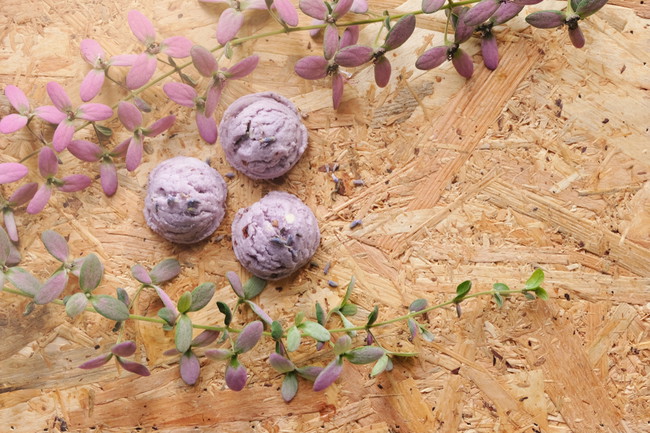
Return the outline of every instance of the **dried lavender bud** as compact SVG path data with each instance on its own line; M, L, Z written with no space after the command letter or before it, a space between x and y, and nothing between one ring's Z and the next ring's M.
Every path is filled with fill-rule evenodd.
M350 229L353 229L362 224L362 220L361 219L357 219L353 221L352 221L349 226Z
M323 270L324 275L327 275L329 271L331 266L331 262L327 262Z
M365 185L365 182L363 180L359 179L356 179L352 182L354 186L361 186Z
M331 287L335 288L339 286L335 281L329 280L328 281L328 285Z

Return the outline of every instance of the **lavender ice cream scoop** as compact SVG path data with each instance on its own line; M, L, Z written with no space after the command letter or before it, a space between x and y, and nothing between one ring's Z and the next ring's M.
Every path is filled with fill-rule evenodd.
M225 203L227 191L226 185L220 174L206 163L198 159L190 157L178 156L162 162L151 171L145 203L144 213L146 221L150 228L171 242L186 244L198 242L210 236L220 224L225 214Z
M232 239L235 255L244 267L253 274L263 279L277 280L288 276L307 263L316 251L320 241L320 234L317 221L311 210L296 196L283 192L271 192L248 208L240 209L235 216L232 226Z
M308 133L300 118L298 111L291 101L273 92L262 92L241 97L230 105L224 113L219 128L220 141L228 161L232 166L253 179L273 179L285 174L295 165L307 147Z

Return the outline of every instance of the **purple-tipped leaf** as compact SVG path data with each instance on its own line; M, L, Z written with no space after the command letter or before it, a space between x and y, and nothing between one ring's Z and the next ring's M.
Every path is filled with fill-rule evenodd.
M453 55L452 60L453 65L456 70L459 74L465 78L470 78L473 73L473 64L471 56L463 50L459 48Z
M50 186L46 184L42 184L37 191L33 197L30 201L25 211L30 214L36 214L40 212L44 209L48 202L51 196L52 192Z
M428 70L433 69L439 66L447 60L447 56L448 48L445 46L438 46L430 49L424 52L417 60L415 66L419 69L424 70Z
M154 137L160 134L170 128L174 124L176 119L175 115L171 115L162 118L158 120L143 131L144 135L148 137Z
M111 347L110 351L115 355L122 357L128 357L134 354L136 350L136 343L130 340L123 342L119 343Z
M177 259L169 258L163 260L154 267L149 274L154 284L160 284L167 281L171 280L179 274L181 270L180 264Z
M422 3L422 10L424 13L429 14L438 11L446 2L446 0L423 0Z
M175 303L171 299L167 293L163 291L160 287L154 286L155 289L158 295L165 306L170 312L173 316L173 320L169 322L174 323L179 314Z
M235 360L232 360L228 365L226 369L225 378L226 383L229 388L234 391L241 391L244 387L246 383L247 379L247 372L245 367Z
M246 303L256 315L262 319L266 324L270 326L271 325L273 321L272 319L260 306L249 300L245 300Z
M255 321L248 324L242 331L235 342L233 349L236 353L244 353L252 349L257 343L261 337L263 332L263 323L260 321Z
M28 121L28 117L18 114L12 113L0 119L0 132L6 134L12 133L18 131L26 125Z
M233 39L237 34L243 25L244 17L242 13L232 8L228 8L222 12L217 25L216 37L219 44L224 45Z
M63 236L56 232L52 230L45 230L41 235L41 239L48 252L55 258L64 264L66 262L69 256L69 250L67 242Z
M67 94L61 85L56 82L52 81L46 84L46 90L55 107L64 113L71 110L72 106L71 102Z
M126 87L131 90L137 89L145 85L153 76L155 72L157 64L156 57L148 54L149 53L141 53L133 63L133 65L127 74L126 79Z
M294 371L296 368L294 364L288 359L279 354L274 352L269 357L269 361L272 367L277 371L281 373L286 373Z
M348 360L349 361L354 364L366 364L374 362L381 358L385 353L385 349L375 346L366 346L362 347L356 348L349 352L345 355Z
M14 286L21 291L32 296L36 296L40 290L42 285L38 279L25 269L18 267L11 267L5 274L7 280Z
M535 12L525 17L526 22L527 22L534 27L541 28L553 28L562 26L566 20L566 16L564 12L558 11L551 10L547 11L543 11Z
M26 166L20 163L15 163L12 162L8 163L0 163L0 184L10 183L21 179L27 175L29 171Z
M211 52L207 49L199 45L196 45L192 47L190 52L193 64L197 70L202 76L207 77L212 77L213 74L218 71L218 65L217 61Z
M496 39L492 33L480 39L481 40L481 51L483 58L484 63L487 68L491 70L495 70L497 68L499 61L498 49Z
M38 184L34 182L30 182L17 188L14 192L9 199L9 203L13 206L19 206L24 204L28 202L34 195L38 189Z
M140 164L142 160L143 152L143 146L142 137L139 135L134 135L130 140L126 153L125 162L126 167L128 171L134 171Z
M111 65L116 66L132 66L135 62L138 56L137 54L126 54L122 55L119 55L111 57L109 61Z
M53 106L43 106L35 108L34 112L37 116L46 121L53 124L58 124L66 118L66 114L62 112Z
M150 371L145 366L139 363L122 359L118 357L117 360L120 365L126 370L132 373L142 376L150 376Z
M320 56L308 56L297 61L294 67L296 74L305 79L319 79L327 76L328 62L326 59Z
M102 355L85 362L78 367L78 368L85 369L91 369L98 368L104 365L111 359L113 355L109 353L109 354Z
M58 153L64 150L72 140L75 130L75 128L71 120L66 119L57 125L57 126L53 135L52 140L52 146Z
M391 72L391 65L389 61L385 56L381 56L376 60L374 67L374 73L375 81L378 87L382 88L386 86L390 80Z
M82 56L87 62L95 67L96 61L105 57L105 53L104 51L98 42L92 39L83 39L80 44L80 49Z
M88 300L84 293L79 292L74 294L69 298L67 300L65 304L65 309L66 313L69 317L73 318L83 312L87 306Z
M23 114L27 114L30 110L30 106L29 101L24 93L18 87L11 85L7 85L5 88L5 95L11 104L19 113Z
M337 356L334 360L329 363L320 373L315 380L313 386L313 390L318 392L324 390L337 380L342 372L343 368L343 363L340 357Z
M454 9L454 13L457 13L457 18L458 19L454 20L455 26L454 41L456 44L460 44L468 40L472 35L474 31L474 26L466 25L464 17L469 12L469 8L465 7L458 7Z
M218 136L218 130L215 119L211 117L212 116L208 117L203 113L197 110L196 113L196 123L199 134L203 140L210 144L214 144L217 140Z
M609 0L581 0L574 12L579 15L583 19L595 13L603 7Z
M285 402L290 402L294 398L297 393L298 389L298 381L295 373L287 373L284 378L282 384L281 389L281 393L282 397Z
M152 280L147 270L140 264L132 265L131 272L132 276L141 283L146 284L152 284Z
M102 149L96 144L92 142L85 140L72 140L68 146L68 150L77 158L83 161L90 162L94 162L98 161L103 153Z
M123 101L118 104L118 117L121 122L129 131L133 131L137 128L141 126L142 122L142 114L135 105L129 102Z
M410 304L409 308L409 312L416 312L424 310L427 306L428 302L426 299L420 298L415 300Z
M283 22L290 26L297 26L299 21L298 14L296 9L290 0L274 0L273 4L279 16Z
M568 32L572 43L576 48L580 48L584 47L585 43L585 39L583 34L579 26L576 23L575 27L569 27Z
M20 263L21 257L20 253L13 243L11 244L10 245L10 252L5 264L8 266L15 266Z
M516 16L520 13L524 6L524 4L519 4L515 2L508 1L503 3L502 3L495 13L493 15L491 19L495 25L503 24Z
M295 370L299 375L305 379L314 382L323 369L323 367L308 366L304 367L300 367Z
M88 176L80 174L66 176L61 179L63 183L63 185L57 188L63 192L74 192L82 190L88 187L92 182L92 181Z
M100 178L102 189L106 196L111 196L115 194L117 190L118 184L117 171L115 165L111 161L101 162L100 169Z
M324 54L324 58L328 60L332 58L336 52L339 46L339 41L338 30L336 26L330 23L325 29L323 43Z
M164 39L161 44L162 48L162 52L173 58L185 58L190 56L190 51L193 45L192 41L185 37L181 36L174 36L169 38Z
M466 25L474 27L488 20L495 12L501 4L501 2L497 0L483 0L476 4L465 14L463 18Z
M111 320L118 321L123 321L128 319L130 314L128 309L122 302L115 298L107 295L97 295L91 297L90 301L94 309L101 315Z
M332 13L332 16L336 19L340 18L349 12L355 0L338 0L334 6Z
M140 12L136 10L131 10L128 12L127 19L128 23L133 33L142 43L147 44L151 42L155 39L156 33L152 23L149 19Z
M233 356L233 355L232 351L225 349L210 349L212 350L206 350L205 355L211 359L219 361L228 360Z
M44 147L39 151L38 162L38 166L40 174L45 178L56 175L58 168L58 160L56 155L52 149L48 147Z
M200 364L198 359L192 351L188 351L182 355L180 361L180 372L182 380L188 385L194 385L197 381L200 375Z
M65 288L68 283L68 273L65 271L59 271L46 280L41 289L34 297L34 303L41 305L46 304L58 298Z
M241 298L245 297L243 289L242 283L239 277L236 273L232 271L228 271L225 276L236 295Z
M344 48L352 45L357 44L359 38L360 30L359 25L353 25L347 27L344 31L340 41L340 48Z
M232 79L240 79L252 73L257 66L259 62L259 56L253 55L243 59L231 67L226 70L227 76Z
M349 351L352 346L352 341L349 335L344 335L339 337L335 343L333 348L333 352L337 355L341 355Z
M79 279L79 286L84 292L89 293L98 287L102 279L104 271L103 265L97 256L93 252L85 258L81 267Z
M78 109L77 113L77 117L85 120L92 121L98 121L105 120L109 118L113 115L113 110L108 106L103 104L95 103L88 103L86 104L82 104Z
M14 242L19 242L18 233L14 214L11 208L5 208L3 212L3 218L6 229L7 234L10 240ZM1 259L0 263L4 263Z
M371 47L360 45L352 45L344 48L335 54L335 62L340 65L346 67L358 67L370 61L373 55L373 50Z
M190 347L192 339L192 324L190 319L186 314L181 314L178 318L175 325L175 345L177 350L182 353L186 352Z
M220 334L220 331L208 330L204 330L192 340L191 345L193 347L204 347L212 343L217 339Z
M328 11L323 0L299 0L299 7L303 13L311 17L316 19L323 20L327 17Z
M393 50L405 43L412 34L415 28L416 20L415 15L410 14L399 19L387 34L383 47L387 50Z

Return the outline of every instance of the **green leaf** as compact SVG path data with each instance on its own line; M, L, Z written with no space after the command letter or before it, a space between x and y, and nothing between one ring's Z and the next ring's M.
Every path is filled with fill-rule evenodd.
M346 318L342 313L338 312L337 312L343 324L344 328L348 329L349 328L355 328L355 325ZM356 337L357 332L354 330L346 332L352 337Z
M527 291L524 291L523 293L526 298L526 299L530 300L534 300L536 298L535 295L534 295Z
M91 296L90 301L95 310L101 315L111 320L122 321L129 319L129 311L123 302L111 296L104 295Z
M501 308L503 305L504 301L502 296L498 293L494 293L493 295L493 299L499 308Z
M258 277L253 276L245 283L243 288L244 292L245 298L249 300L252 299L260 294L266 286L267 281Z
M10 254L11 244L10 238L4 229L0 226L0 266L5 265L6 261Z
M355 277L353 275L347 287L345 295L340 304L342 306L346 305L348 302L354 288L356 281Z
M378 360L385 355L385 350L377 346L362 346L354 349L350 351L345 355L349 362L356 364L368 364L374 362Z
M182 353L186 352L190 347L192 339L192 325L191 320L186 314L181 314L178 318L175 327L175 345L177 350Z
M509 291L510 289L506 284L502 283L494 283L493 288L494 290L502 292L503 291Z
M108 127L93 123L94 125L95 130L100 134L106 137L111 137L113 133L112 129Z
M116 293L117 299L124 303L127 307L129 306L130 302L128 294L128 292L123 288L118 287L117 289L116 287Z
M41 239L48 252L56 259L64 264L67 260L69 255L69 250L67 242L63 236L53 230L47 230L41 234Z
M376 321L378 317L378 306L375 306L373 310L368 316L367 322L366 325L367 328L373 325Z
M153 283L157 285L170 280L175 277L180 273L181 269L180 264L177 259L169 258L163 260L154 267L149 274L151 278Z
M157 315L167 323L168 325L173 326L176 320L176 316L175 312L167 308L162 308L158 311Z
M85 258L81 267L79 278L79 283L80 287L84 292L89 293L98 287L102 279L104 271L104 267L98 257L93 252Z
M225 326L228 327L230 324L232 320L232 313L228 305L221 301L218 301L217 304L219 311L225 316L224 321Z
M5 274L7 280L19 290L33 297L37 295L41 287L40 281L29 272L21 267L12 267Z
M148 284L146 285L152 284L152 280L147 270L141 264L136 264L131 267L131 273L134 278L143 284Z
M273 339L277 341L281 339L283 335L283 331L282 326L279 321L273 321L271 325L271 335Z
M325 342L330 340L331 336L329 332L326 328L319 324L315 322L309 321L304 321L299 327L305 334L312 338L316 340Z
M471 290L472 282L468 280L465 281L458 285L456 291L457 295L453 300L454 303L460 303L470 291Z
M188 311L192 312L200 310L206 306L211 300L215 292L216 288L214 283L207 282L199 285L192 291L191 296L191 303L190 307Z
M419 326L421 333L423 339L428 342L432 342L436 339L435 338L434 334L432 333L422 325L420 323Z
M65 310L68 316L72 318L76 317L78 315L85 310L88 300L85 293L79 292L69 297L65 303Z
M532 290L537 288L540 287L544 280L544 273L542 269L538 267L532 274L530 278L526 281L525 286L526 289Z
M426 308L429 302L425 299L420 298L415 300L410 304L409 309L410 312L417 312L422 310Z
M177 307L178 311L182 314L187 312L190 308L192 303L192 294L189 292L185 292L179 299L177 302Z
M346 316L352 316L356 314L358 310L357 306L354 304L348 303L344 305L339 309L340 313Z
M295 372L290 372L285 375L281 388L281 393L282 397L285 402L290 402L295 396L298 390L298 381Z
M296 351L300 345L301 337L301 331L295 326L293 326L288 329L287 336L287 350L290 352Z
M388 363L389 357L385 354L380 358L379 358L373 367L371 371L371 377L373 377L381 373L386 370Z
M336 355L340 355L344 354L349 351L352 347L352 342L351 338L347 335L342 335L344 336L339 337L335 343L333 347L333 351Z
M542 288L542 287L538 287L534 289L534 293L536 294L538 298L544 300L548 300L549 298L548 294L545 289Z
M294 321L294 322L296 326L300 326L304 321L305 317L305 313L301 311L299 311L296 315Z
M320 303L316 302L315 306L316 318L318 323L322 325L325 325L325 321L326 317L325 313Z

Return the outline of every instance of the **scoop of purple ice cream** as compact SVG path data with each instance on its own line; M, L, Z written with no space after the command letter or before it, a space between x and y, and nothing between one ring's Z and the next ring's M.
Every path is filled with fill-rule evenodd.
M205 162L191 157L178 156L162 162L150 172L149 181L144 210L145 219L150 228L168 240L177 243L188 244L198 242L210 236L220 224L225 214L225 204L227 188L222 176Z
M296 196L283 192L271 192L248 208L239 209L232 224L232 239L235 255L242 265L253 274L263 279L277 280L288 276L307 263L316 251L320 241L320 234L317 221L311 210Z
M219 128L220 141L228 161L232 166L253 179L273 179L285 174L295 165L306 149L308 140L308 133L300 118L298 111L291 101L273 92L262 92L241 97L227 108L222 118Z

